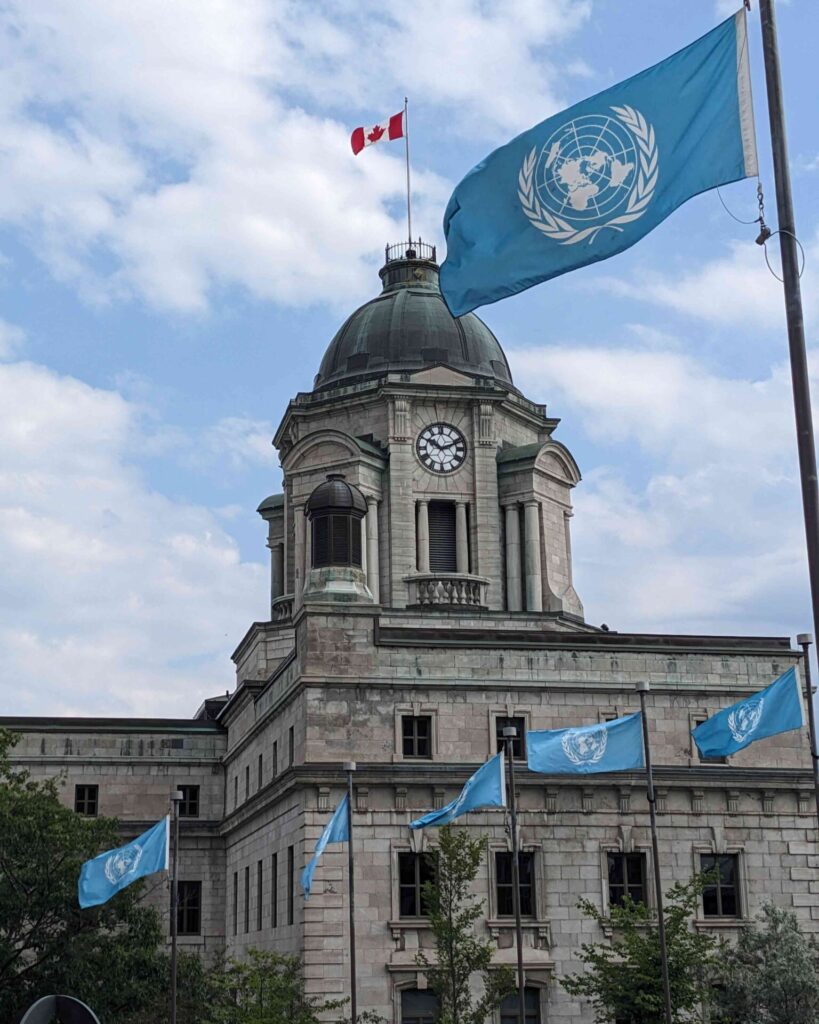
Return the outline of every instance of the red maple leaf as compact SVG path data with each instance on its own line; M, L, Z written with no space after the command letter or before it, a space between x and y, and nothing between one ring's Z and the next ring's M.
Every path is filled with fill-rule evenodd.
M385 129L383 127L376 125L370 132L367 136L368 140L372 143L374 143L378 141L384 133Z

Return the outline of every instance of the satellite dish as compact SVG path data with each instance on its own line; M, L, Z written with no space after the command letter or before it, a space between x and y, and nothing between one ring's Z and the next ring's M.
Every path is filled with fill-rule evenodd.
M37 1000L21 1017L18 1024L48 1024L55 1019L61 1024L100 1024L99 1018L87 1005L72 997L63 995L50 995Z

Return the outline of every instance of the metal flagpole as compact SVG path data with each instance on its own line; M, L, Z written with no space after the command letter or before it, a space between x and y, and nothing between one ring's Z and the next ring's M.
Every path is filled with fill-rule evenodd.
M817 746L817 737L813 690L811 679L810 656L809 649L813 641L813 635L806 633L797 635L797 643L802 647L804 658L804 672L808 710L811 752L817 813L817 824L819 824L819 750Z
M354 862L352 814L353 810L353 774L356 769L356 762L346 762L343 767L347 774L347 796L348 868L350 963L350 980L351 1020L352 1024L356 1024L357 1019L356 945L354 909L355 909L354 884Z
M649 804L652 841L653 867L658 918L658 929L666 1024L673 1024L673 1017L665 929L662 882L661 878L656 820L655 795L646 712L645 694L649 689L649 683L644 681L636 684L640 699L648 802Z
M512 847L512 873L513 905L515 920L517 956L518 996L518 1024L525 1024L525 1009L523 953L520 899L520 882L518 837L513 742L517 735L517 728L513 726L505 726L502 732L504 740L504 751L507 756L509 775L509 801Z
M410 161L409 150L408 106L408 100L405 96L404 119L404 129L405 145L406 163L407 197L408 240L408 248L412 249L411 207Z
M171 907L170 920L171 942L171 1001L170 1024L176 1024L177 1020L177 944L178 922L177 918L178 910L178 865L179 843L179 805L183 798L182 791L176 790L171 794L173 825L173 849L171 883Z
M763 48L776 193L778 224L797 438L813 617L814 635L819 635L819 490L817 486L816 458L799 276L797 243L788 160L780 68L773 0L759 0Z

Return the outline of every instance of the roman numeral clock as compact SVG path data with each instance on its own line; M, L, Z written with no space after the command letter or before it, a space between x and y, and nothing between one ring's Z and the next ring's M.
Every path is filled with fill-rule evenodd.
M454 472L463 464L466 454L466 442L462 433L454 426L444 423L435 423L422 430L416 442L416 449L419 459L426 468L434 473L444 474Z

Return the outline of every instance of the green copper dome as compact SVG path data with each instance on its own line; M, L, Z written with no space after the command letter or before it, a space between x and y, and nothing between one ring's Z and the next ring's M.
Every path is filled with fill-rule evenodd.
M382 375L388 372L411 372L440 362L472 376L488 377L512 386L512 378L506 358L494 334L476 315L469 314L456 319L450 313L440 292L433 247L420 246L418 250L407 251L397 258L389 259L379 272L383 283L381 294L355 311L339 330L327 349L315 380L316 391ZM434 258L426 259L417 253L427 249Z

